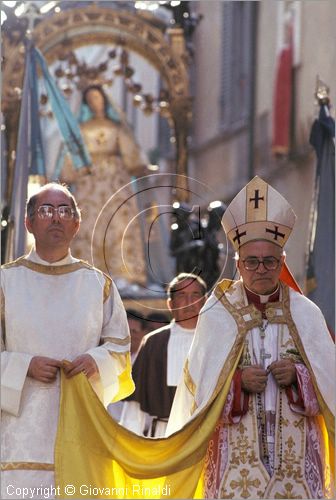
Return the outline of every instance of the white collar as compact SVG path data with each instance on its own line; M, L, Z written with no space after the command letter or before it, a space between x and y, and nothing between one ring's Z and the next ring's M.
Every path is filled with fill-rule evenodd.
M260 294L256 294L258 293L254 292L247 287L245 283L244 286L251 294L252 294L260 298L260 303L268 303L270 297L277 293L280 285L279 282L276 288L272 293L266 295Z
M27 260L43 265L52 266L58 266L71 264L80 260L73 257L72 256L70 250L69 250L67 255L65 257L58 261L50 263L50 262L44 260L40 257L36 251L35 247L32 247L32 248L28 255L26 256Z

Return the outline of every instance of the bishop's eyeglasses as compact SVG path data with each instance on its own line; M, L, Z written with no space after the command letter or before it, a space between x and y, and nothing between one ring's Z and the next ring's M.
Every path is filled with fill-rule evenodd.
M42 219L51 219L54 215L56 212L60 218L61 219L65 220L69 220L73 219L75 215L75 211L69 206L63 206L55 207L48 205L41 205L37 210L38 217Z
M242 260L244 266L246 270L255 271L258 269L260 264L264 265L265 269L270 271L278 268L280 260L272 256L267 256L262 259L258 259L257 257L247 257L246 259Z

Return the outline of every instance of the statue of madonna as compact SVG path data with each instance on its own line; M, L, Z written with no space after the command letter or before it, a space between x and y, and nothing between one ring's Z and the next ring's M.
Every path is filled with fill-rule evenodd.
M136 197L132 188L131 177L144 174L146 165L142 157L140 149L127 125L123 123L118 113L111 105L101 86L93 84L83 92L81 113L79 118L82 136L92 160L90 175L84 175L69 167L70 159L66 160L63 170L62 180L72 184L78 204L82 211L82 221L80 230L72 246L72 252L74 256L88 261L112 277L120 289L130 283L146 283L146 276L144 250Z

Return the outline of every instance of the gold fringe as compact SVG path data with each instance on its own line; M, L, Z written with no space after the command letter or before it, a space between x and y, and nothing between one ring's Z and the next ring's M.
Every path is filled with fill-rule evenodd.
M54 471L54 464L45 463L33 462L2 462L1 465L1 471L18 470L35 470Z

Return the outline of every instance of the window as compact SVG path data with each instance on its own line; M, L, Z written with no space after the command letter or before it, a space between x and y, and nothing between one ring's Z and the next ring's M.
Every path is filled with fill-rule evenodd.
M249 116L250 102L250 90L252 75L253 74L252 67L254 56L252 52L254 48L253 40L255 28L255 2L235 1L223 2L222 9L223 20L222 37L222 51L221 86L220 104L221 110L221 125L224 130L231 130L247 125Z

